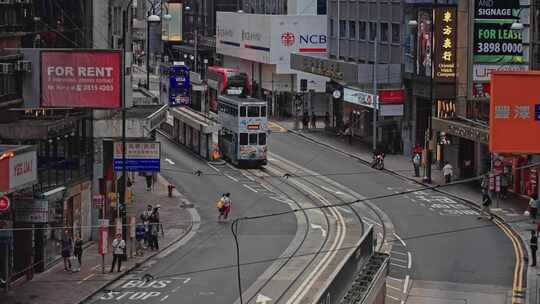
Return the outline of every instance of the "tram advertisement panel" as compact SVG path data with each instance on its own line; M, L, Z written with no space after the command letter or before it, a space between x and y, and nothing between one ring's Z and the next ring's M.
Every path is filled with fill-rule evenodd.
M256 159L266 159L267 153L267 147L265 146L252 146L248 145L250 146L240 146L239 152L239 159L243 160Z

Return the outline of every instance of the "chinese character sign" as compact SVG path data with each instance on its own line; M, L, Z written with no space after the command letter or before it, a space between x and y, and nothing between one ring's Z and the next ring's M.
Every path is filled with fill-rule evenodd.
M435 51L434 56L434 78L440 81L454 81L456 73L456 48L457 44L456 40L457 26L457 15L455 7L437 7L434 12L434 22L435 26L434 41L434 47Z
M540 141L538 137L540 133L540 90L537 89L540 84L540 72L493 72L491 82L490 119L490 131L489 135L491 152L498 153L540 153Z

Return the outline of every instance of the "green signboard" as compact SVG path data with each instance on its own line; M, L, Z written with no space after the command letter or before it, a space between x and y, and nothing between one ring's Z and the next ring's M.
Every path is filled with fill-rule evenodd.
M493 22L494 20L478 20L475 22L474 43L474 63L523 63L523 51L522 34L521 30L512 30L511 28L512 22L507 22L501 23L500 20Z

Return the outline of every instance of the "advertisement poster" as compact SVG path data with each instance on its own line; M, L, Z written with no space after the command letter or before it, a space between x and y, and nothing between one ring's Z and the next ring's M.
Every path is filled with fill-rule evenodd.
M432 11L418 11L418 36L417 59L417 74L421 76L430 77L432 76L432 44L433 40L431 35L432 17Z
M121 104L121 53L117 51L79 51L75 50L67 51L41 51L41 106L46 107L93 108L119 108Z
M523 55L522 32L521 30L512 30L511 28L512 22L502 23L494 23L487 21L475 21L474 42L474 62L495 63L523 63Z
M534 72L494 72L492 75L491 86L489 142L491 153L500 153L535 154L540 153L540 141L533 139L535 134L540 134L540 92L537 88L540 81L540 72Z
M125 157L126 161L126 171L132 171L155 172L160 171L160 142L126 142L126 153ZM114 171L122 171L123 167L122 142L114 142Z
M455 81L456 71L456 52L457 42L456 38L457 28L457 11L455 7L437 7L434 11L435 28L434 29L434 50L436 55L434 59L434 78L439 81Z

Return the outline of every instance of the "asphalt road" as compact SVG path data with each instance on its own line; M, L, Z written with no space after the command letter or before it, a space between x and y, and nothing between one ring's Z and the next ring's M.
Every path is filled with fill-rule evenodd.
M511 242L496 226L485 220L478 220L475 212L465 205L432 191L423 192L375 200L372 201L389 215L394 225L396 232L401 236L412 256L412 265L411 279L416 280L504 286L511 289L515 259ZM399 192L404 190L419 188L415 184L391 175L370 169L358 161L294 135L286 133L273 133L269 141L269 151L320 174L330 174L328 177L367 197L371 197Z
M138 281L136 276L129 276L110 287L113 292L104 292L91 299L89 303L157 303L233 303L238 297L236 276L234 243L230 230L230 224L218 224L215 203L222 193L230 192L232 201L232 217L236 217L277 212L288 210L288 206L257 194L223 176L218 174L203 161L197 158L185 149L172 144L162 137L162 175L171 182L194 203L201 218L200 229L194 238L185 245L160 258L145 269L144 273L150 274L155 278L150 283L144 284ZM241 261L249 265L242 266L242 282L246 288L261 275L264 270L286 249L296 232L296 219L294 215L284 215L279 218L279 225L275 225L275 219L263 219L256 221L242 222L239 226ZM200 177L190 173L197 169L205 172ZM165 159L169 159L174 165Z

